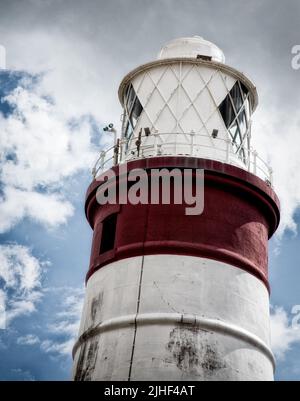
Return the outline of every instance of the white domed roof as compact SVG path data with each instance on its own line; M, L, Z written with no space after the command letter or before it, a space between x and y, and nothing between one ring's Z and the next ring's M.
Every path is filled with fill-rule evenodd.
M213 61L225 63L225 58L224 54L221 49L214 44L206 40L199 36L194 36L192 37L188 37L178 38L169 42L162 48L158 55L157 59L182 58L198 58L202 56L209 58Z

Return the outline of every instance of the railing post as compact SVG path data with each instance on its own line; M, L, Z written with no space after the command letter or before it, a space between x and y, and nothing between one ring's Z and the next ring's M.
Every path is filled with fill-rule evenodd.
M193 132L191 132L190 135L191 139L190 150L190 155L193 156L194 154L194 137L195 133Z
M251 157L252 153L250 148L248 148L248 156L247 165L247 169L250 173L251 167Z
M100 169L103 170L104 166L106 152L105 151L101 151L100 158Z
M129 148L129 139L124 137L122 141L122 160L126 160L127 155Z
M230 149L231 140L229 139L227 139L226 142L226 163L229 163L229 159Z
M273 171L271 167L269 167L269 180L272 187L273 185Z
M258 153L255 151L253 151L253 174L255 174L256 176L257 172L257 159Z
M154 155L157 156L158 150L158 142L157 144L158 139L157 136L158 138L158 133L156 132L152 135L154 135Z
M121 139L123 138L119 139L119 161L120 163L123 159L123 139Z
M119 150L120 142L119 144L120 140L121 139L117 139L117 141L114 147L114 165L116 166L118 163Z
M140 157L140 153L141 141L142 130L140 130L138 135L138 139L136 140L135 144L137 148L137 156Z

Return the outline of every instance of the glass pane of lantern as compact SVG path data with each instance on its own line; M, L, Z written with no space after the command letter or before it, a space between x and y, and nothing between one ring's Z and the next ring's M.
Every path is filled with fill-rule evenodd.
M228 128L231 124L233 121L235 117L234 109L233 109L229 96L227 95L226 97L220 105L219 108L219 110L221 114L225 124L226 128Z
M237 113L239 112L243 104L243 100L238 82L238 80L233 87L230 92L230 95L232 99L235 109Z

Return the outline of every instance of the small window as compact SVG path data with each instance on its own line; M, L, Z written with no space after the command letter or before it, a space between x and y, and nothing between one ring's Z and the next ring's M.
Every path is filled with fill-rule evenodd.
M143 109L141 104L137 96L136 96L132 109L132 117L136 120L137 120L141 113Z
M212 59L212 57L211 56L203 55L199 55L199 54L195 57L198 59L202 59L206 61L211 61Z
M127 90L125 95L124 102L125 110L123 120L123 136L129 139L131 136L137 122L137 121L143 110L143 108L136 93L131 83Z
M249 93L245 85L238 81L237 81L228 94L219 106L219 110L225 125L229 133L236 152L244 163L246 163L246 155L245 150L249 145L247 136L249 127L250 113Z
M117 219L117 215L116 213L107 217L103 220L102 227L102 235L101 242L100 251L101 255L103 253L114 249L115 241L116 229Z
M126 98L127 96L126 105L128 110L130 110L136 95L135 96L135 92L132 85L131 84L127 91Z
M220 103L219 109L224 121L226 128L229 128L235 118L235 115L233 107L229 97L228 95L221 104Z
M238 82L238 80L235 85L232 88L230 92L230 94L233 104L235 108L236 113L238 113L240 110L243 104L243 100L244 100L242 96Z

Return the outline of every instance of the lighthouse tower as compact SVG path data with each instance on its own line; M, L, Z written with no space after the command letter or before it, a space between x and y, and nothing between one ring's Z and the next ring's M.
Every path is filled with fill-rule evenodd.
M102 153L93 171L95 178L88 189L85 208L87 218L94 232L89 270L86 279L86 294L79 335L73 350L74 363L73 378L79 380L273 380L274 360L270 347L268 263L268 239L274 234L279 222L279 202L272 186L272 172L251 146L251 117L258 103L256 88L244 74L225 64L224 53L215 45L197 36L173 40L161 49L156 60L140 66L124 77L119 88L119 97L123 110L122 133L112 148ZM162 201L133 203L120 202L101 204L97 201L97 191L108 182L104 173L111 167L118 184L127 182L129 173L135 169L143 169L149 178L154 170L160 172L161 178L173 169L182 173L188 169L194 178L196 170L204 171L204 210L198 214L186 214L186 204L175 202L173 197L168 205ZM192 186L196 190L197 180L192 179Z

